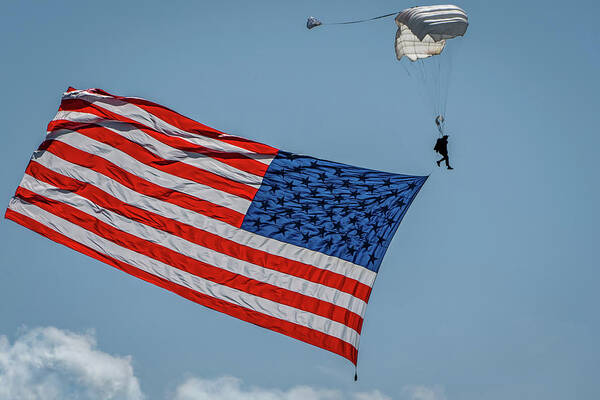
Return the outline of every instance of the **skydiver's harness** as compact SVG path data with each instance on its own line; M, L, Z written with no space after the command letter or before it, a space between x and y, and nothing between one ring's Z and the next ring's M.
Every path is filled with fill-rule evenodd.
M444 128L445 118L441 115L437 115L435 119L435 123L439 132L441 138L444 134L443 130Z

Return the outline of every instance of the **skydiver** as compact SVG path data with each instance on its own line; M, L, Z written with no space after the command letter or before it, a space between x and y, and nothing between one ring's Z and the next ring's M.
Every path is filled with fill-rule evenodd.
M452 170L453 169L449 164L449 159L447 146L448 144L448 135L444 135L442 138L438 138L434 147L434 150L443 156L443 158L437 161L437 164L439 168L441 161L445 161L448 170Z

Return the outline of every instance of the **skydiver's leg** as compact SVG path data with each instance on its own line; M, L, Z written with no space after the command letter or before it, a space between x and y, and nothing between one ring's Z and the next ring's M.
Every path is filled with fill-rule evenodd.
M449 162L449 158L447 154L445 158L445 162L448 170L449 168L450 170L453 169L450 165Z

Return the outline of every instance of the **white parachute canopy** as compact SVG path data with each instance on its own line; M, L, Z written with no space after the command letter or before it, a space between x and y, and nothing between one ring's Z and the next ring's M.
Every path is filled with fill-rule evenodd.
M436 6L422 6L405 9L396 16L395 20L398 27L395 43L396 56L399 61L404 55L413 61L441 54L446 44L446 40L465 35L468 25L468 18L463 9L453 5L438 5Z

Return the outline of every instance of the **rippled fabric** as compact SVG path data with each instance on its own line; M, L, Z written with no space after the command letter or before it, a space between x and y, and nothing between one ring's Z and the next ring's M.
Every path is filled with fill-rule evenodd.
M440 5L438 6L431 6L413 7L400 12L395 19L398 26L395 43L396 55L399 60L405 55L412 61L429 57L440 54L443 50L448 39L464 35L468 26L468 18L465 12L457 6L451 5Z

